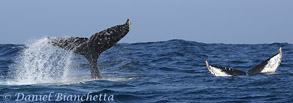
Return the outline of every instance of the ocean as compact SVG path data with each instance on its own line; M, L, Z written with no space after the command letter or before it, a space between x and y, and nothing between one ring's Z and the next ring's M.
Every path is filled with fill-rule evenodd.
M124 103L166 103L170 102L177 103L218 102L266 102L281 103L293 101L293 45L286 43L258 44L232 44L210 43L203 43L192 41L178 40L178 39L166 41L134 43L119 43L101 54L98 60L98 66L101 71L103 78L99 80L90 80L90 68L88 62L83 56L57 48L45 43L47 39L43 38L42 39L31 41L25 44L0 44L0 102L8 103L15 102L79 102ZM246 72L263 61L276 54L281 46L283 50L283 56L281 64L275 74L263 74L239 76L219 77L213 76L206 68L205 61L208 60L210 64L241 70Z

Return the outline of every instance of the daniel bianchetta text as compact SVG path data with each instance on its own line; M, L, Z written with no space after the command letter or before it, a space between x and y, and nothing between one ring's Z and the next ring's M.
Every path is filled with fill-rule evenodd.
M51 93L43 94L34 94L18 93L14 93L12 94L6 93L2 95L4 101L15 101L19 102L20 101L33 102L40 101L38 102L53 101L91 101L106 102L110 102L114 101L114 95L109 95L105 93L96 94L91 93L83 94L75 94L61 93L49 92Z

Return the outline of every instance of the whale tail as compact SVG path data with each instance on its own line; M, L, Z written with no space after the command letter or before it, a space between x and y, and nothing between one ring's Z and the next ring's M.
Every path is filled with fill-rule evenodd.
M104 51L110 48L114 45L120 40L129 32L131 24L129 19L127 19L126 23L121 25L117 25L97 33L93 35L89 38L71 37L50 38L49 39L49 43L55 46L62 48L62 49L72 51L79 54L84 55L89 62L91 69L91 78L93 79L97 79L102 77L100 72L97 66L97 61L100 54Z
M217 76L230 76L245 75L249 74L247 75L262 73L274 73L277 69L279 66L281 62L282 56L282 48L280 47L279 51L280 52L275 55L264 61L258 65L247 72L247 73L243 71L229 68L224 67L216 66L209 65L208 61L206 61L206 65L208 70L209 70L212 75Z

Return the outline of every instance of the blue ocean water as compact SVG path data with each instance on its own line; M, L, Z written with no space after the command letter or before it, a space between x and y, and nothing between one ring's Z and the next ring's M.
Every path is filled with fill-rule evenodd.
M69 99L63 99L59 101L70 101L70 95L107 95L102 98L113 98L108 101L100 100L97 102L114 103L154 103L177 102L182 103L211 102L279 102L293 102L293 45L285 43L261 44L210 44L181 40L170 40L168 41L137 43L119 43L103 53L98 60L98 64L104 78L100 80L90 80L90 68L85 58L77 54L57 54L63 50L59 50L49 51L53 48L46 50L31 48L27 45L1 44L0 47L0 102L14 102L17 100L31 102L51 102L58 101L56 96L59 92ZM279 47L283 47L283 58L280 66L277 70L275 74L261 74L245 76L223 77L216 77L210 74L205 65L206 59L213 65L217 65L247 71L278 52ZM50 95L50 93L56 97L49 100L33 99L27 96L31 95ZM94 102L92 101L73 100L70 102ZM70 63L62 65L63 61L53 62L61 59ZM30 55L34 55L29 60L23 59ZM30 49L34 52L24 53L26 49ZM64 71L54 67L69 68ZM40 58L34 57L37 56L35 52L40 53ZM23 94L24 98L19 98L23 95L16 94ZM39 76L38 73L44 73ZM67 56L71 56L68 60ZM22 72L14 72L18 70ZM64 74L72 76L64 76ZM66 81L63 77L67 77ZM21 78L22 76L28 78Z

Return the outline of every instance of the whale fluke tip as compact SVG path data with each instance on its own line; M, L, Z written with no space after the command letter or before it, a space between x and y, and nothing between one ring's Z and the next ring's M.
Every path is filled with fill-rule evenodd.
M131 23L129 19L127 19L126 23L129 27L130 28L131 27Z
M207 68L209 66L208 61L205 61Z

